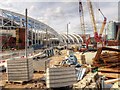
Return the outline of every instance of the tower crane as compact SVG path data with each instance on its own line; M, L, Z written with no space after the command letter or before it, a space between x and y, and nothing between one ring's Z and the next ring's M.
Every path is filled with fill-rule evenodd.
M89 0L87 0L88 5L91 17L91 18L93 25L94 33L94 37L96 42L102 43L102 34L104 30L106 23L107 19L103 14L100 9L98 9L100 13L101 13L104 18L104 20L102 24L102 27L101 27L99 35L98 34L97 30L96 23L94 15L94 13L91 1Z

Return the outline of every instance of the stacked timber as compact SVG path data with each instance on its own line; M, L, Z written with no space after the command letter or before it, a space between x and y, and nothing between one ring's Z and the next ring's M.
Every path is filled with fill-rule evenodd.
M116 79L120 77L120 70L117 68L108 68L102 67L98 69L98 71L99 75L103 75L107 77L108 78L116 78Z
M93 63L94 66L99 67L98 72L99 70L99 75L103 75L109 78L118 78L120 73L120 53L114 52L109 53L111 52L105 52L101 54L99 59L98 60L94 60Z
M33 66L32 59L20 58L18 58L14 60L8 60L7 63L7 70L8 76L7 74L8 78L8 81L13 82L19 82L30 81L32 79L33 75Z
M116 68L120 69L120 53L112 53L106 52L101 54L99 59L96 61L95 59L93 62L94 66L101 67L99 66L103 66L109 68Z
M47 88L57 88L61 87L72 86L75 82L76 84L77 79L76 78L75 68L73 67L58 67L54 68L47 68L46 77L46 82Z

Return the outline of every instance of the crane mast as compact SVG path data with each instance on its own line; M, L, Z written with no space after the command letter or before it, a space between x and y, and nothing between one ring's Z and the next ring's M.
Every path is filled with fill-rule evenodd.
M91 1L89 0L87 0L88 4L91 17L91 18L93 25L94 33L94 37L97 42L99 41L98 36L97 27L96 26L96 22L94 17L94 13Z
M100 9L98 9L101 14L103 15L104 19L103 24L102 22L102 27L101 27L99 35L98 34L97 30L96 23L94 16L94 13L91 1L89 0L87 0L90 13L92 22L93 23L94 35L95 41L98 42L102 43L102 34L104 30L106 23L107 19L103 14Z
M102 24L102 26L100 30L99 37L101 40L102 34L103 33L106 23L107 19L103 14L100 9L98 9L104 18L104 20Z
M79 10L80 18L80 22L81 26L82 34L85 35L85 26L84 19L84 15L83 8L81 0L79 0Z

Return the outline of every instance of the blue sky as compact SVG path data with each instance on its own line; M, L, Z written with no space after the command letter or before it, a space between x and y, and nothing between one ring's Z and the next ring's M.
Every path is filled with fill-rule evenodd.
M70 23L69 33L81 33L80 26L80 19L78 10L79 6L78 4L78 0L33 0L35 1L29 0L1 0L0 7L0 8L9 10L15 12L19 13L24 14L25 7L26 8L28 8L28 15L33 18L41 21L55 29L57 32L62 33L66 33L67 23L71 22ZM120 0L107 0L104 2L105 0L90 0L93 1L98 1L96 2L92 2L94 10L94 14L97 22L99 22L99 23L98 27L97 25L98 31L101 26L103 19L102 15L98 12L97 8L100 8L101 10L107 18L107 22L112 21L117 21L118 17L118 1ZM83 5L84 11L84 15L87 33L89 33L93 34L92 28L92 24L91 22L89 13L87 4L84 2ZM86 1L87 0L82 0L82 1Z

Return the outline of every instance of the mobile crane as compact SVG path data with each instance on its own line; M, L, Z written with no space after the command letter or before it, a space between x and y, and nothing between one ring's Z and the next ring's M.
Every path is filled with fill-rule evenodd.
M89 0L87 0L88 5L91 17L92 22L93 24L94 32L94 36L95 40L97 43L101 43L103 47L103 43L102 40L103 42L102 38L102 34L104 30L106 23L107 19L103 14L100 9L98 9L101 14L103 15L104 19L103 24L102 22L102 27L101 27L99 35L98 34L97 30L96 23L94 16L94 13L91 1Z
M85 34L85 26L84 19L84 15L83 8L81 0L79 0L79 9L80 19L81 29L83 33L84 36Z
M79 0L79 9L80 19L80 23L83 36L84 42L82 43L86 43L86 47L85 45L83 45L80 47L80 51L86 51L88 47L88 40L86 40L85 29L85 28L84 15L82 2L83 1Z
M101 11L99 8L98 10L102 15L104 18L104 20L102 24L102 27L101 27L99 35L98 34L97 30L96 21L94 17L94 13L91 1L89 0L87 0L87 1L89 8L90 13L92 22L93 24L94 33L94 37L96 42L102 44L103 47L103 45L102 34L104 30L106 23L107 19ZM79 10L80 16L81 26L81 30L83 30L84 31L83 35L85 36L85 28L84 19L84 15L83 8L81 0L79 0ZM84 51L88 49L88 46L91 41L90 39L90 35L88 38L85 37L85 41L86 47L85 48L81 48L82 50L80 51Z

